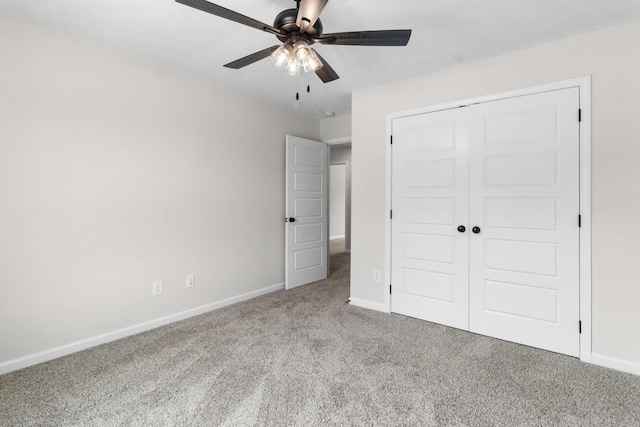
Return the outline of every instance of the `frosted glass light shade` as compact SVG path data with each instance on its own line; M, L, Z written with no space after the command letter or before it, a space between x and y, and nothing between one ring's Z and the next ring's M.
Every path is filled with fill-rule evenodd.
M286 67L293 56L293 51L292 47L288 44L284 44L274 51L271 55L271 59L274 65L278 68L282 69Z
M290 75L295 76L310 72L313 72L322 67L322 63L316 54L308 45L305 41L299 41L294 44L286 43L275 50L271 55L271 60L277 68L282 69Z
M322 64L318 57L313 50L309 47L307 43L303 41L300 41L293 45L293 54L297 61L299 67L302 69L303 73L313 72L320 68Z

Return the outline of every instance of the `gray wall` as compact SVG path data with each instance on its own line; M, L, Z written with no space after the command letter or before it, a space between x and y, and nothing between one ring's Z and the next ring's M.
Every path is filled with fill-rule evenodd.
M0 13L0 118L0 370L12 367L11 361L29 357L203 306L282 285L284 278L284 142L286 133L319 140L319 121L268 105L201 80L181 75L61 32ZM152 281L164 280L164 295L152 297ZM196 274L196 287L185 289L186 274Z

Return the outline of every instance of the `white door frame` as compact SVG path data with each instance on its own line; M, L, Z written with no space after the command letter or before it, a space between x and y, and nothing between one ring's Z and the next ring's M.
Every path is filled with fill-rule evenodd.
M579 103L581 112L580 133L580 212L581 216L580 243L580 314L582 329L580 339L580 360L591 363L592 357L592 318L591 227L591 75L577 78L473 98L387 114L386 119L386 152L385 205L385 211L389 213L391 209L392 171L392 148L391 144L392 132L392 121L397 118L428 113L497 100L575 87L579 88ZM391 222L390 215L385 215L385 289L389 289L391 278ZM391 312L391 294L385 290L385 311Z

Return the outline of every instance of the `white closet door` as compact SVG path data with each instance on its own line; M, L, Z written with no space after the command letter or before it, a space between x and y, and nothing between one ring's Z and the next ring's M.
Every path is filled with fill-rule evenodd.
M579 93L577 88L561 90L485 103L470 107L470 133L473 137L470 143L470 227L479 226L480 233L470 233L470 331L579 357L579 125L578 121Z
M392 270L391 283L393 288L391 307L393 312L468 330L468 180L467 109L453 109L434 113L402 118L393 121L392 172L392 205L393 209L392 232ZM459 225L465 226L465 232L456 231Z

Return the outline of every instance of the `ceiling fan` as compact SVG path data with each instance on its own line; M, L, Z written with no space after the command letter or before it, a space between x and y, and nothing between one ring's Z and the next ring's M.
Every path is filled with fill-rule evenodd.
M346 32L323 34L323 28L319 16L329 0L295 0L298 7L281 11L276 17L272 26L204 0L176 0L177 2L226 19L275 35L284 44L275 45L224 65L229 68L239 69L270 56L275 65L293 75L298 75L309 72L314 72L325 83L338 79L338 75L324 59L317 52L309 46L315 43L330 45L383 46L406 46L411 35L411 30L386 30Z

